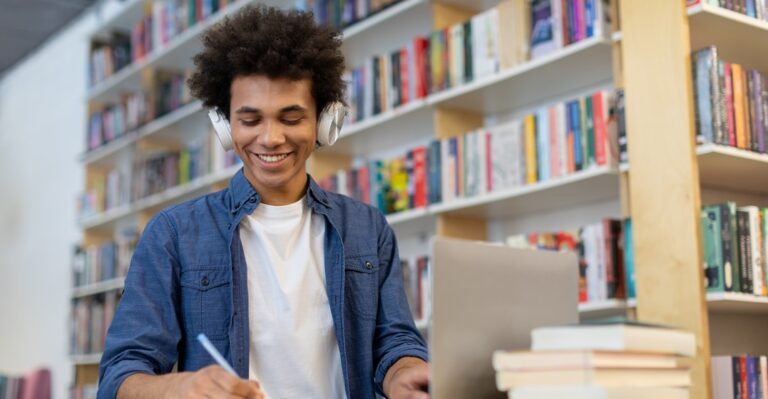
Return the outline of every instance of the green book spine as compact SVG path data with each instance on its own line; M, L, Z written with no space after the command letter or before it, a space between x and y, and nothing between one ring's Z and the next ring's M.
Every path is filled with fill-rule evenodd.
M702 228L702 240L704 267L705 285L708 291L721 292L725 290L723 278L723 269L722 265L723 257L723 243L721 237L721 216L720 207L715 205L706 207L702 210L701 216Z
M585 100L585 107L586 119L585 117L586 134L587 138L586 143L587 143L586 152L587 157L586 157L588 165L596 165L595 144L594 117L593 119L593 96L588 96Z
M187 22L187 26L190 27L194 26L196 23L196 0L188 0L187 17L188 17Z
M180 154L179 161L179 183L182 184L189 182L190 178L190 154L188 150L182 150Z

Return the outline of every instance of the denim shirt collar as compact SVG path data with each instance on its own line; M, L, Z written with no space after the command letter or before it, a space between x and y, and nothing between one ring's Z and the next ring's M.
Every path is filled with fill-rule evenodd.
M230 181L229 190L231 194L229 204L231 215L235 215L247 204L251 204L249 212L259 203L261 198L244 175L244 170L242 167ZM309 186L307 192L307 196L308 206L314 211L324 213L327 209L331 208L330 202L326 193L314 180L308 173Z

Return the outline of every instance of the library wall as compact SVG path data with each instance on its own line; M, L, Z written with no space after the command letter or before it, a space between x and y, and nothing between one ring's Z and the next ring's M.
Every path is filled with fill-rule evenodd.
M0 326L3 330L3 338L0 342L0 372L11 374L23 373L40 366L51 367L53 381L53 398L67 398L72 371L68 356L70 334L66 329L69 324L71 286L70 267L72 245L79 240L80 231L76 223L76 196L82 189L83 172L77 156L83 151L83 133L86 129L86 81L88 43L84 38L97 25L97 21L116 9L116 1L103 2L100 9L87 11L0 78L0 193L0 297Z

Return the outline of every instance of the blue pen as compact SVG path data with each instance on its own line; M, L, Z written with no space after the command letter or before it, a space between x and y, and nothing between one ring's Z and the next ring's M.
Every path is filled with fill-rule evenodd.
M227 371L234 376L239 377L231 366L224 358L216 348L212 344L204 333L200 333L197 337L198 340L215 361L223 368Z

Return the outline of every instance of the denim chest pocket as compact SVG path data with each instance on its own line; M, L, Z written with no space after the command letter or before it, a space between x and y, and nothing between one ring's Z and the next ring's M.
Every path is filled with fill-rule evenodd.
M377 315L379 291L378 286L380 265L376 256L347 256L345 259L345 301L355 314L364 319L375 319Z
M211 339L227 338L231 316L231 273L222 266L216 267L195 268L183 271L180 276L180 283L182 287L182 296L181 300L183 312L182 318L189 333L196 335L201 332L206 334Z

